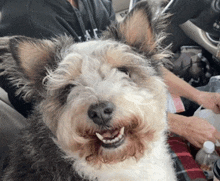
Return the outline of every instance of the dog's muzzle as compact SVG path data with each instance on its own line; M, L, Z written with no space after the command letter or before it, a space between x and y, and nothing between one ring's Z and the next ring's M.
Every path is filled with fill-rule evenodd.
M115 106L113 103L109 102L102 102L100 103L91 105L88 110L88 115L89 117L93 122L101 127L109 127L115 108ZM123 127L119 129L104 130L100 132L96 132L96 135L98 139L102 142L102 146L106 148L116 148L120 146L124 141L125 137L124 132L124 127Z

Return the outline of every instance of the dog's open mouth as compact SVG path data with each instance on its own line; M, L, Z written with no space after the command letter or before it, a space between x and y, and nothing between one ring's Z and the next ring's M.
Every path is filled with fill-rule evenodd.
M123 143L125 139L124 130L126 128L122 127L121 129L107 130L100 133L96 132L96 135L98 139L102 142L102 146L106 148L115 148L119 147Z

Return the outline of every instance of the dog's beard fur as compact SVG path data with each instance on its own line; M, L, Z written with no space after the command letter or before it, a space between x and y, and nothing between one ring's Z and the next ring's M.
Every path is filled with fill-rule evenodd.
M127 167L131 164L137 163L152 154L157 143L162 145L163 153L167 155L165 143L165 131L167 130L166 113L166 87L161 77L162 59L167 56L166 50L161 48L159 42L163 39L161 35L154 34L161 29L152 27L161 27L153 21L147 3L143 2L138 5L128 16L122 23L110 27L104 34L103 39L99 40L81 43L73 43L72 39L65 36L51 40L39 40L22 37L17 37L2 39L8 46L5 50L6 52L1 56L2 64L6 74L10 75L12 82L20 88L18 93L22 92L25 99L35 98L36 102L36 109L42 116L43 121L54 135L54 142L66 153L66 159L74 161L74 167L82 177L93 179L100 178L97 172L108 170L112 166L121 170L120 166ZM114 106L110 121L98 125L88 114L91 105L103 103L109 103ZM111 144L103 141L102 139L111 141L116 138L119 140ZM88 167L92 168L90 173ZM172 171L169 172L173 175Z

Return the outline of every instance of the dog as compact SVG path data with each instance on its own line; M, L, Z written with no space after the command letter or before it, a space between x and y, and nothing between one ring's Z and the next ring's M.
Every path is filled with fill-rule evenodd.
M166 98L167 90L162 77L163 62L169 55L169 51L163 48L160 43L164 36L163 31L163 18L154 18L147 2L141 2L128 14L124 21L110 26L103 34L102 39L79 43L74 43L71 37L63 36L48 40L44 39L40 40L22 36L6 37L0 39L2 49L0 57L0 64L4 74L8 75L12 83L19 88L17 93L22 95L26 101L35 100L35 107L32 114L28 119L28 127L22 131L21 136L12 146L8 163L3 176L3 181L37 180L50 181L80 181L84 180L95 181L176 181L176 176L166 140L166 134L168 127L166 112Z

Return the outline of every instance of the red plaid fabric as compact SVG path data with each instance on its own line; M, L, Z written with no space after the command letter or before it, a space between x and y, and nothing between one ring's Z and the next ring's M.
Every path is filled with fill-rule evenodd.
M168 142L170 146L172 158L174 162L174 167L175 167L178 180L179 181L190 181L196 179L201 178L205 179L206 178L202 171L199 167L190 153L188 147L186 143L182 138L178 137L170 137L168 140Z

